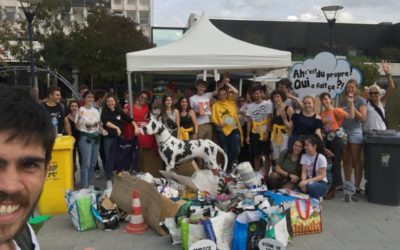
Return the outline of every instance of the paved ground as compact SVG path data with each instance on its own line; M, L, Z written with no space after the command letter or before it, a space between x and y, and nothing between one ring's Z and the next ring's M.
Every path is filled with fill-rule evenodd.
M368 203L364 195L359 196L360 200L356 203L345 203L342 199L342 192L339 192L336 198L332 200L323 202L323 221L324 227L323 232L319 234L295 237L293 241L288 247L288 249L371 249L400 249L400 207L392 206L387 206ZM120 229L110 232L104 232L96 229L85 232L78 232L73 228L69 219L67 216L57 216L45 223L39 232L38 237L42 250L63 250L72 249L80 250L87 246L92 246L97 250L140 250L144 249L148 250L157 249L181 249L181 246L171 246L169 236L163 237L160 236L150 229L143 235L132 235L124 233L122 230L126 223L122 224Z

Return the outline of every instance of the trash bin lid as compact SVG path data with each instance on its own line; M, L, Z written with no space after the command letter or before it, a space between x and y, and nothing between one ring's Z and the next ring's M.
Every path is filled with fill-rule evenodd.
M385 131L370 131L366 132L366 135L364 141L365 143L376 144L383 144L400 145L400 133L394 130L387 130Z
M74 137L72 136L57 136L55 142L53 149L54 150L61 150L72 149L74 145L75 141Z

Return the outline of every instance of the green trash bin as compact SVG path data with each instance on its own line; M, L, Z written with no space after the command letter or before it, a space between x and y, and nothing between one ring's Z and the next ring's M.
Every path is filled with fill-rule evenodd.
M364 141L364 161L366 173L366 178L367 182L366 186L366 190L368 201L372 203L397 206L400 205L400 133L396 131L392 131L374 131L366 133Z

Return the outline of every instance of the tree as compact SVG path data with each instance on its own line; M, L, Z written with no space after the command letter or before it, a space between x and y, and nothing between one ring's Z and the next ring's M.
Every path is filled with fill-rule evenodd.
M363 83L361 83L365 86L367 86L371 85L379 79L380 75L378 69L379 68L377 64L373 62L371 63L372 60L367 57L363 56L350 56L349 59L351 63L352 66L357 68L361 71L363 78Z
M93 77L97 83L118 83L124 80L126 76L126 53L152 47L148 39L137 29L138 25L128 18L111 15L107 10L100 8L91 9L86 23L80 24L69 20L70 5L68 0L44 0L34 21L34 39L40 44L40 48L35 51L35 65L56 70L66 77L70 79L72 69L77 68L86 81ZM0 22L0 46L11 53L19 62L29 62L29 51L25 18L21 17L15 24L8 21Z
M86 75L90 75L99 82L119 82L124 80L126 76L126 53L143 49L150 48L149 40L140 31L136 29L137 25L132 20L128 18L110 15L106 10L98 8L94 10L92 14L88 16L87 26L77 32L71 34L74 45L76 54L73 55L73 64L77 66L81 72Z

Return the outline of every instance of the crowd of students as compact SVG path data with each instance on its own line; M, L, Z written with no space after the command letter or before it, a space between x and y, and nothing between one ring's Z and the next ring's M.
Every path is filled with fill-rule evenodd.
M158 119L162 121L172 135L182 140L201 139L211 139L218 143L228 155L228 171L232 171L239 162L250 161L255 171L262 173L269 188L282 188L298 189L309 194L313 197L331 199L343 183L341 169L343 159L344 179L351 182L353 169L356 189L359 193L362 176L361 153L364 133L369 130L387 130L384 106L395 86L387 62L382 62L383 69L388 79L388 87L384 95L378 85L373 85L368 88L368 100L361 96L356 80L349 80L346 84L344 92L334 107L330 93L323 93L319 95L321 113L316 111L316 100L312 95L306 96L301 100L290 92L291 82L285 78L276 83L276 89L267 95L261 85L252 86L246 96L238 96L237 90L226 77L217 82L216 89L212 92L206 92L208 85L206 81L198 80L196 84L196 93L190 97L184 96L175 101L173 92L164 94L156 110L150 103L151 96L149 91L141 91L136 97L132 106L133 117L129 117L130 107L125 101L119 103L114 96L103 91L90 92L86 86L80 87L81 101L71 100L66 111L60 103L61 95L58 87L49 87L48 97L43 104L51 115L58 119L57 132L74 136L76 140L75 146L79 154L80 164L81 186L88 189L93 183L99 152L104 152L102 158L108 189L112 184L113 171L117 169L117 158L121 138L134 141L133 148L156 149L156 143L153 136L139 134L140 128L146 125L151 112L156 113ZM327 162L331 163L332 182L329 191L327 183ZM126 168L147 171L138 167L140 162L132 160ZM206 167L200 158L196 160L200 168Z

